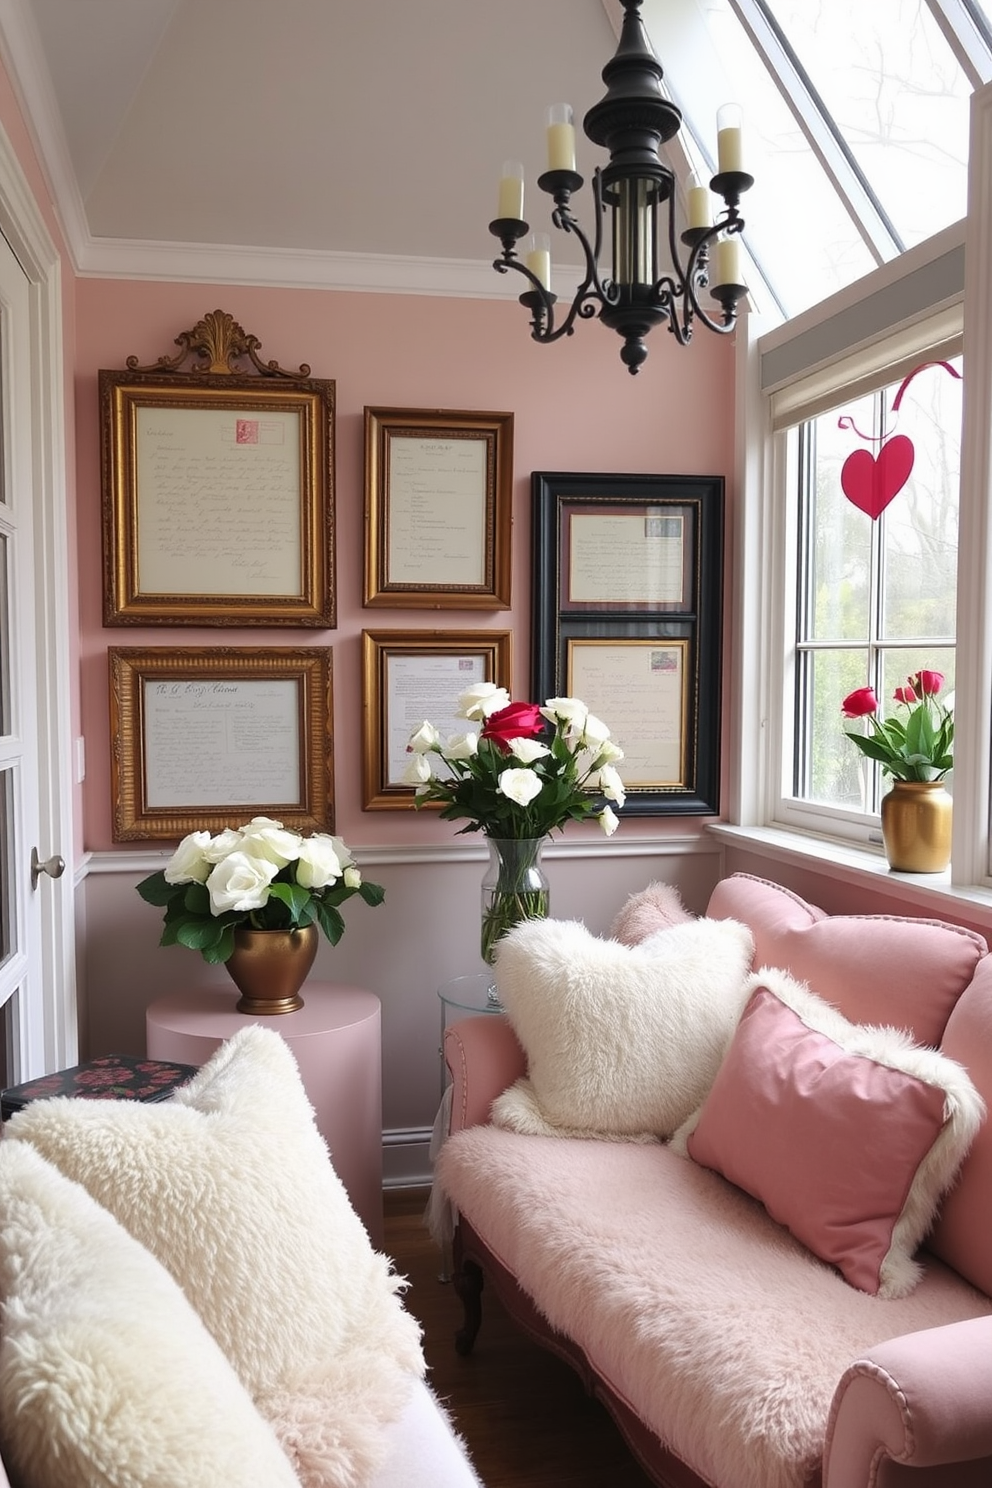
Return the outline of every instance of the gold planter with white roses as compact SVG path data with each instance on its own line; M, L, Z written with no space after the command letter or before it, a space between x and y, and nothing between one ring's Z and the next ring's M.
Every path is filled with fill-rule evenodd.
M941 781L895 781L881 803L882 836L888 864L895 871L918 873L935 873L947 868L951 854L953 800Z
M258 1015L269 1015L293 1012L305 1006L300 991L312 967L318 947L318 931L315 923L300 929L284 930L257 930L242 925L235 929L235 948L224 966L242 995L236 1005L238 1011Z

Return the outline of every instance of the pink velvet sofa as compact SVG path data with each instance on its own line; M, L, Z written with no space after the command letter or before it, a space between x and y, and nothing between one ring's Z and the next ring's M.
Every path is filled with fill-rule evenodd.
M922 1280L906 1295L890 1299L860 1291L774 1220L758 1200L666 1142L584 1140L503 1130L489 1120L494 1099L526 1072L526 1057L507 1019L485 1015L457 1022L446 1030L445 1053L453 1081L450 1132L436 1160L436 1182L455 1212L455 1279L466 1313L455 1347L468 1354L480 1329L483 1277L525 1329L575 1367L591 1393L606 1402L628 1444L654 1481L669 1488L869 1488L975 1488L992 1483L992 1122L982 1124L921 1252ZM961 927L920 919L827 915L778 885L736 874L716 886L705 917L743 922L754 934L754 968L778 967L815 991L853 1023L901 1027L963 1066L992 1109L992 959L982 938Z

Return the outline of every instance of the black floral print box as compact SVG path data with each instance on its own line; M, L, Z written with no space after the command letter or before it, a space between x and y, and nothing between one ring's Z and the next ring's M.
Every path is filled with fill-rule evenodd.
M162 1101L196 1072L197 1067L192 1065L119 1056L105 1056L10 1087L0 1094L0 1120L4 1121L34 1100L57 1096L97 1099L134 1100L150 1103Z

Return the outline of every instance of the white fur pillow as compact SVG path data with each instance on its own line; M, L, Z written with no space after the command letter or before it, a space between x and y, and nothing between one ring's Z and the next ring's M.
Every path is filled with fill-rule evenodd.
M0 1346L0 1437L6 1461L22 1488L131 1488L152 1482L160 1488L298 1488L298 1479L271 1428L262 1418L218 1346L166 1270L78 1185L70 1182L26 1144L0 1142L0 1296L4 1315Z
M744 986L754 948L749 928L733 920L694 919L656 933L633 948L593 936L581 922L547 919L522 922L498 943L496 973L501 1002L528 1058L528 1074L493 1102L492 1122L519 1132L619 1140L667 1138L704 1099L731 1039L744 1002Z
M7 1122L4 1142L29 1141L66 1175L77 1180L172 1272L277 1433L305 1485L351 1488L366 1481L383 1456L382 1426L400 1414L423 1364L417 1321L403 1308L388 1258L375 1252L332 1166L289 1047L275 1031L251 1024L219 1048L198 1074L166 1103L149 1104L57 1098L34 1103Z

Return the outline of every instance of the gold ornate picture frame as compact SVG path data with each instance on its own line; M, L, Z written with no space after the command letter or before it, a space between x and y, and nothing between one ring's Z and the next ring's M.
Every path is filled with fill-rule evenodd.
M109 648L111 781L114 842L180 838L196 830L218 831L260 815L271 816L297 832L331 831L334 824L332 710L332 655L329 648Z
M365 407L365 606L372 607L496 610L510 608L513 456L513 417L512 413L429 410Z
M151 625L332 627L336 623L334 529L334 381L310 378L307 365L293 375L257 357L258 342L219 310L176 339L185 350L146 368L130 357L125 371L99 371L104 572L104 625ZM199 359L191 373L179 370L190 355ZM253 374L234 370L246 358Z
M365 810L415 809L415 788L402 780L408 757L405 747L410 736L427 718L446 736L464 730L467 725L453 716L458 696L474 683L486 681L511 690L512 631L480 630L433 632L401 630L375 631L363 631L363 806ZM431 803L426 809L440 809L439 803Z

